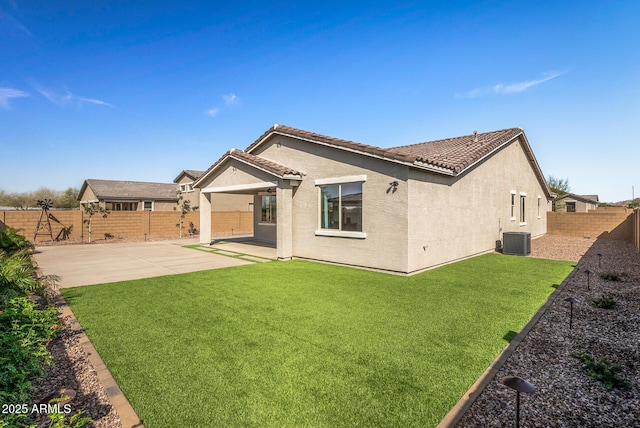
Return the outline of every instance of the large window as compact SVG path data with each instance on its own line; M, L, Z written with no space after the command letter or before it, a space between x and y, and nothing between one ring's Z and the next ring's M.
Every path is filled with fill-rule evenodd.
M334 184L330 185L320 186L321 199L320 204L320 228L344 231L349 231L362 232L362 182L354 182L352 183Z
M277 214L276 195L266 195L261 197L262 202L261 205L261 222L266 223L276 223L277 218Z

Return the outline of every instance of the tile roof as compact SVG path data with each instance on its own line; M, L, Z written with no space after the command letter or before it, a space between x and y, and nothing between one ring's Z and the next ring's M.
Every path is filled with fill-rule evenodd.
M277 176L282 177L286 175L295 175L302 176L302 173L290 168L249 153L241 150L232 149L228 152L230 157L231 157L271 173Z
M438 170L448 171L453 175L458 174L477 161L524 132L519 128L514 128L414 144L387 148L383 148L330 137L282 125L274 125L244 151L250 152L273 134L280 134L374 156L412 164L417 167L432 167Z
M182 170L174 180L175 184L176 183L180 180L182 176L186 176L191 179L193 180L197 180L204 172L205 171L195 170Z
M547 196L551 195L546 182L522 129L518 127L483 133L474 132L470 135L415 144L384 148L363 144L357 142L335 138L282 125L276 124L267 130L243 151L232 150L227 153L200 177L204 178L228 156L234 153L239 160L244 159L247 163L258 166L277 175L290 174L302 174L284 166L276 164L251 153L274 135L282 135L313 143L334 147L340 149L395 162L448 175L456 176L518 137L520 138L531 165L540 182L545 189Z
M248 153L244 151L232 148L224 154L206 171L195 181L194 185L198 185L199 180L207 176L213 171L219 167L222 163L228 159L234 159L249 165L267 172L275 176L282 178L285 176L298 176L301 178L303 174L293 169L258 156Z
M357 142L335 138L290 127L276 124L268 130L252 143L252 144L244 150L249 153L258 146L265 140L273 134L278 134L295 137L304 140L347 149L354 151L377 156L409 162L413 160L411 156L408 156L397 150L391 149L385 149L380 147L363 144Z
M571 198L582 202L589 203L597 204L599 202L599 198L598 195L579 195L571 193L567 193L557 198L560 199Z
M521 134L523 130L519 128L512 128L484 133L476 133L464 136L395 147L393 148L413 158L417 162L444 168L458 174L476 162Z
M102 200L106 199L123 200L163 200L178 201L176 183L163 183L141 182L112 180L86 179L79 194L81 196L87 186L91 189L98 199Z

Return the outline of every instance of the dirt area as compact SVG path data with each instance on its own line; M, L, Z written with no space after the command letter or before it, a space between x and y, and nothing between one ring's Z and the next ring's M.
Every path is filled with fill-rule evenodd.
M579 261L584 254L586 253L596 240L583 238L551 235L545 235L542 237L532 240L531 245L531 252L530 257L558 260Z

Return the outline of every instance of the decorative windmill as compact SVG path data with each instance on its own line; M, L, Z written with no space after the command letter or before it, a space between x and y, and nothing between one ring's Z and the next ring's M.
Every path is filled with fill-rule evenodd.
M42 210L39 220L37 224L36 229L34 236L34 243L38 235L48 235L53 242L52 226L51 228L49 209L53 206L52 200L44 198L46 199L36 201Z

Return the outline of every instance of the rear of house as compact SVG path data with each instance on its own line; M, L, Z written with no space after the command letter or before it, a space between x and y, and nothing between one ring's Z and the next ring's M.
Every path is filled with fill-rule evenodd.
M550 193L523 131L517 128L386 149L334 138L276 124L245 150L230 150L193 184L201 190L201 243L210 242L206 215L215 208L212 195L235 194L254 195L254 238L276 245L279 259L304 258L403 273L412 273L494 249L504 231L528 231L535 237L546 232L546 212L549 208Z

